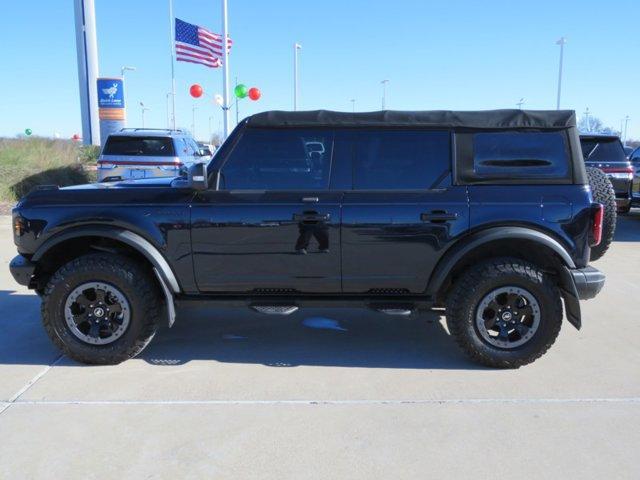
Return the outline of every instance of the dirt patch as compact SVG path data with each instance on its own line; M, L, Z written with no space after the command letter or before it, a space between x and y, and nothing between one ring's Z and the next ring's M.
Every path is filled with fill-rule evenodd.
M14 202L8 203L10 202L0 202L0 215L11 215L11 211L15 204Z

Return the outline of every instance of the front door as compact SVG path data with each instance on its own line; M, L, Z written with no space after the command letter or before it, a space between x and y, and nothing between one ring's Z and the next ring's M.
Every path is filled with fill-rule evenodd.
M373 129L354 132L351 136L352 186L344 195L342 221L343 291L353 293L374 293L387 294L424 292L433 269L444 252L452 243L454 238L469 230L469 210L466 187L452 185L451 164L451 134L447 131Z
M341 291L340 215L341 193L329 191L333 137L332 131L257 129L247 128L223 163L220 173L219 189L202 193L194 203L192 211L192 241L195 277L199 288L202 292L306 293L335 293Z

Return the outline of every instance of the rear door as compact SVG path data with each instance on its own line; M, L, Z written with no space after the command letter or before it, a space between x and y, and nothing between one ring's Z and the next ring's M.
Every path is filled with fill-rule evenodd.
M192 237L194 269L199 290L207 292L291 293L295 292L340 293L340 201L343 193L329 191L333 138L333 132L329 130L283 129L249 129L245 130L221 167L219 189L206 191L197 197L192 209Z
M351 162L351 169L342 168L350 178L350 189L346 191L343 199L342 250L343 291L354 293L419 293L424 291L431 273L442 254L458 236L468 229L468 205L466 187L452 185L451 162L451 132L444 130L416 130L369 129L344 132L336 136L336 152L343 152L341 157Z

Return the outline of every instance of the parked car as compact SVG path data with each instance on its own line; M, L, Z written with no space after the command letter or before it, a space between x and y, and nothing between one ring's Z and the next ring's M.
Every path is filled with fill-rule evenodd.
M204 159L210 160L213 156L215 151L215 147L211 144L210 144L203 142L197 142L197 144L199 148L200 154L203 158Z
M585 162L587 166L599 168L609 177L613 186L616 196L616 204L620 213L627 213L631 206L633 171L631 164L627 159L621 142L618 136L613 135L595 134L580 135L580 141Z
M47 187L31 191L13 210L14 238L19 254L9 265L15 280L41 294L44 327L52 340L66 355L84 363L114 364L139 354L152 339L161 321L175 323L177 307L194 302L215 306L247 307L264 314L285 315L308 306L361 306L391 315L405 315L435 308L446 315L448 329L471 359L492 367L515 368L536 360L555 342L564 316L575 328L581 328L580 300L595 297L605 282L604 274L589 264L591 248L601 242L603 206L592 201L573 111L500 110L484 112L377 112L360 114L329 112L266 112L243 119L208 165L197 162L184 177L95 184L63 188Z
M203 156L197 144L190 134L179 130L130 128L126 128L108 137L98 159L98 182L155 177L174 177L197 161L201 161Z
M640 146L631 153L630 158L630 162L634 170L634 175L632 189L632 206L636 207L640 207Z
M634 148L629 146L623 146L624 151L627 159L630 160L632 154L634 150Z

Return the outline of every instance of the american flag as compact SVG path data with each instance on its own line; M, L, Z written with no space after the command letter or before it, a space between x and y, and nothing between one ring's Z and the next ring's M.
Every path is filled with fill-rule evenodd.
M219 68L222 64L222 36L211 32L203 27L191 24L176 18L175 21L175 40L176 60L181 61L202 64L212 68ZM231 39L227 39L227 46L230 51L232 42Z

